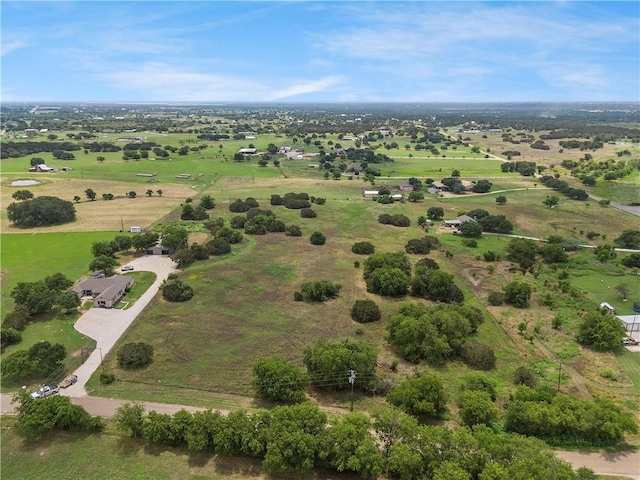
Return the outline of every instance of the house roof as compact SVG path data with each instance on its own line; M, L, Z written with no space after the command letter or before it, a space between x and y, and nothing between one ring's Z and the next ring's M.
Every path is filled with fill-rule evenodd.
M460 223L463 223L471 221L476 221L475 219L467 215L460 215L462 216L458 216L457 219Z
M99 278L88 278L78 283L72 290L74 292L80 296L86 291L91 291L94 296L105 298L113 298L115 294L133 283L134 279L130 276L116 274L111 277Z
M627 325L633 325L635 324L640 325L640 315L619 315L621 316L617 316L617 318Z

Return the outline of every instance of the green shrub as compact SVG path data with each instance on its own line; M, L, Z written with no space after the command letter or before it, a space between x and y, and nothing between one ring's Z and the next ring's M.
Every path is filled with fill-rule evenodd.
M352 253L362 255L369 255L375 253L375 248L373 244L364 240L363 242L357 242L352 245L351 249Z
M474 342L467 342L461 346L460 355L463 361L470 367L482 370L491 370L495 368L496 360L495 354L493 349L484 343L472 341Z
M190 300L194 294L193 288L180 280L175 281L167 284L163 287L162 292L163 297L167 300L173 302L182 302Z
M310 243L313 245L318 245L316 246L324 245L326 242L326 236L320 232L313 232L311 236L310 237Z
M7 328L3 327L0 331L0 345L2 352L7 346L11 345L16 344L22 341L22 337L21 333L17 330L13 328Z
M351 318L358 323L367 323L380 320L381 314L379 307L372 299L365 299L363 300L356 300L351 310Z
M297 237L302 236L302 232L299 226L295 225L291 225L286 227L284 232L286 236Z
M120 367L124 369L130 369L143 368L151 363L153 355L153 347L147 343L139 342L137 343L129 343L122 346L117 353L117 360Z
M115 380L115 376L113 373L102 372L100 375L99 380L101 384L106 385L112 384Z
M302 208L300 211L300 216L303 218L313 218L318 217L316 213L313 209L309 208Z
M301 293L303 300L308 301L323 302L329 299L338 297L341 287L341 285L327 281L323 280L320 281L308 282L301 284Z
M492 291L489 293L488 300L489 304L493 306L499 306L503 304L504 302L504 294L501 292L496 291Z

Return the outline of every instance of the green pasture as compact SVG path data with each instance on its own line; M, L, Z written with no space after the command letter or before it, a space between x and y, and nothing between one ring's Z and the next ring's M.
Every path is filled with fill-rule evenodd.
M18 282L30 282L40 280L49 275L60 272L75 281L88 271L88 267L93 257L91 253L92 242L112 240L118 232L99 232L67 233L32 233L4 234L0 236L1 247L2 289L2 311L10 310L12 303L10 292Z
M626 271L617 269L612 271L604 265L599 269L595 265L590 269L570 269L571 276L569 280L571 284L584 291L587 298L598 305L604 301L614 306L618 315L629 315L634 314L632 307L634 301L640 301L640 277L627 269ZM621 284L626 284L629 288L631 292L627 301L623 301L622 295L616 291L615 287Z
M172 152L167 158L155 158L151 150L149 159L123 161L121 152L86 153L82 150L74 151L75 159L67 161L54 159L50 153L44 152L23 157L3 160L3 174L18 178L29 178L30 157L42 157L46 164L57 169L59 174L72 178L108 178L115 181L125 181L135 183L147 183L150 177L140 177L136 174L157 174L153 179L159 183L211 183L221 176L263 178L282 178L282 172L270 162L269 166L262 168L257 165L258 156L242 163L233 161L233 156L239 149L253 145L261 152L265 152L270 143L280 146L285 145L302 148L308 153L318 153L319 147L313 144L307 145L301 141L293 145L292 139L272 134L259 135L255 140L198 141L195 134L150 134L140 132L126 136L141 136L147 141L157 143L161 146L170 145L174 147L207 145L206 149L182 156ZM505 177L514 176L500 172L500 161L493 159L483 159L484 155L470 152L470 148L461 146L456 149L443 150L439 156L434 156L428 151L406 151L403 146L409 140L395 139L402 148L386 150L381 143L371 143L378 151L395 158L395 162L373 165L381 170L382 176L431 177L439 179L450 175L452 169L459 169L463 176L476 177L490 176ZM315 158L306 156L302 161L273 156L279 159L284 175L321 176L321 172L309 168L308 164L317 162ZM334 135L320 140L328 153L339 143L345 148L353 146L351 141L341 141ZM110 141L123 147L126 142L116 141L122 135L110 134L101 134L96 138L89 141ZM180 174L191 174L191 180L177 179ZM99 156L106 158L103 162L96 161ZM66 172L60 172L64 167L72 169ZM327 145L331 139L335 145ZM45 137L33 139L42 141ZM61 134L59 141L65 138Z
M627 205L634 203L640 202L640 192L639 188L640 182L640 177L635 175L630 182L610 181L600 181L595 185L594 193L598 196L616 202Z

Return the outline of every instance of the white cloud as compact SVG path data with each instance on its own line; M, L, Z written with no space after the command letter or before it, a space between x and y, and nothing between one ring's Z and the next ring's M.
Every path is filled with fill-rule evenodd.
M242 78L211 73L202 73L186 70L179 66L156 62L148 62L136 68L127 68L120 71L101 74L103 78L110 82L113 87L133 92L146 100L188 101L249 99L256 100L261 99L264 95L264 87L258 83Z
M267 101L278 100L295 96L324 91L339 84L344 80L342 76L334 75L315 80L302 80L282 89L277 90L268 95Z
M25 47L26 45L25 43L19 40L14 40L12 41L2 42L0 56L4 56L12 52L21 48Z

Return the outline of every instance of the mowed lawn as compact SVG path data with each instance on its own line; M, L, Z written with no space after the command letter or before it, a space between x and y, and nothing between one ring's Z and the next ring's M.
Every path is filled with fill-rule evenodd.
M30 282L44 279L48 275L59 272L64 274L74 282L89 271L88 267L92 259L91 248L93 242L108 241L120 233L116 231L95 231L97 232L53 233L36 233L4 234L0 236L1 246L2 288L2 301L3 311L7 311L11 306L10 292L18 282Z

